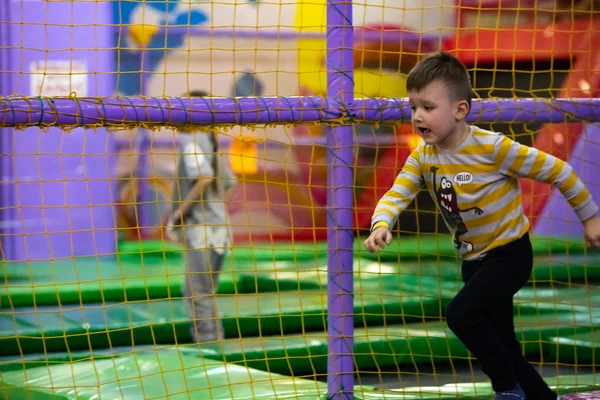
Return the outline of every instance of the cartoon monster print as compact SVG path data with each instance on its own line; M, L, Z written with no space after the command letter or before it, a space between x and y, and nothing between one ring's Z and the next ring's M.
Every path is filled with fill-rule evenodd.
M433 185L438 205L444 219L451 228L455 231L454 238L455 247L459 250L464 249L468 251L473 251L473 244L461 240L460 237L468 232L465 224L460 214L461 213L472 211L477 215L483 214L483 209L476 207L471 207L467 209L461 210L458 205L457 198L457 194L452 182L444 177L440 180L439 187L436 187L436 171L440 168L433 166L429 169L433 175Z

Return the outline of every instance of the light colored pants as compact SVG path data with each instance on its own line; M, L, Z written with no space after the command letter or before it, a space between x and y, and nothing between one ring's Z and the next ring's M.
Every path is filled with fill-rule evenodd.
M216 294L218 290L219 276L222 269L224 259L224 255L218 253L211 248L205 249L190 249L187 251L186 270L186 278L184 290L184 295L189 303L191 312L192 326L191 325L192 336L195 342L212 342L223 339L223 330L221 321L218 316Z

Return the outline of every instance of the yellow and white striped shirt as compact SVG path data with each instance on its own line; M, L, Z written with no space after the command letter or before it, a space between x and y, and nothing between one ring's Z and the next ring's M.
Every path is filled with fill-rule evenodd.
M568 163L541 151L518 143L503 135L471 126L468 138L456 149L444 150L434 145L421 144L412 152L391 188L378 202L372 220L372 228L381 225L393 226L401 212L405 210L421 189L427 189L436 203L453 237L457 252L465 259L474 259L482 257L490 250L518 239L529 230L529 222L523 211L521 189L517 177L525 177L555 185L573 208L579 219L583 221L595 215L599 211L589 192Z

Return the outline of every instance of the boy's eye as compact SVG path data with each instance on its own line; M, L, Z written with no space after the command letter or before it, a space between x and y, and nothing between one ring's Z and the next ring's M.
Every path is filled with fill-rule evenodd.
M424 109L427 111L429 111L433 110L433 107L429 106L425 106Z

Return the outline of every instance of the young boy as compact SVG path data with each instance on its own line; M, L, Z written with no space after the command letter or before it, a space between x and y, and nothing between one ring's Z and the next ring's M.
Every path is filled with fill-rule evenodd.
M392 187L378 202L372 219L371 234L364 244L369 252L376 252L392 242L391 228L399 215L409 204L421 189L428 189L453 236L455 248L463 259L462 274L465 285L448 306L446 317L448 326L481 363L482 369L491 380L496 400L539 399L557 399L556 395L523 356L513 326L513 297L528 280L532 271L533 257L529 234L529 221L524 215L518 177L526 177L555 185L569 202L584 227L586 242L591 247L600 247L600 220L597 206L587 190L568 164L550 155L518 143L500 134L483 130L467 124L466 119L471 107L472 89L468 72L462 63L448 53L436 53L419 62L409 74L407 81L413 128L423 139L423 143L411 153Z
M194 134L183 131L179 137L181 152L178 165L177 178L174 184L173 196L174 208L168 223L167 234L172 240L183 241L186 248L186 276L184 294L190 305L192 321L192 337L196 343L216 341L223 338L223 331L217 312L215 295L218 289L218 280L226 253L230 245L225 199L237 181L226 159L220 154L215 132ZM204 91L192 91L189 96L202 97L207 95Z

